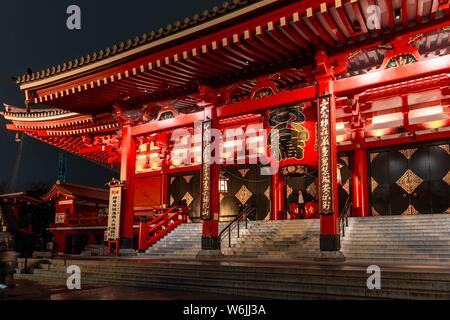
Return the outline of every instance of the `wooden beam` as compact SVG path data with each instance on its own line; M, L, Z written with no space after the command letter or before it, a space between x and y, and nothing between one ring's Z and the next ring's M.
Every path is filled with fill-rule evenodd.
M440 57L425 61L421 61L408 65L395 68L378 71L356 76L335 81L334 88L336 95L346 95L361 92L367 89L396 82L422 77L436 73L442 73L450 71L450 55Z
M301 88L288 92L280 93L274 96L267 97L260 99L244 101L236 103L231 105L225 106L218 108L217 113L219 118L229 117L247 113L255 113L260 112L266 110L270 108L276 108L285 105L296 103L302 101L314 99L316 96L316 86L311 86L309 87Z
M133 136L136 136L145 134L158 132L166 130L174 129L186 126L192 126L195 122L204 121L204 112L200 111L195 113L184 115L179 116L173 119L164 120L162 121L152 122L132 127L131 132Z

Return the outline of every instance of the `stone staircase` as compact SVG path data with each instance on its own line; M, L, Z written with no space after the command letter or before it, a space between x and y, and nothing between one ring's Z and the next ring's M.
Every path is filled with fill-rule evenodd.
M348 260L370 260L374 262L380 261L433 263L450 262L450 215L432 215L402 216L359 218L350 218L349 225L346 229L346 235L342 240L342 251ZM249 222L248 231L240 225L241 235L239 239L235 228L232 233L232 245L228 248L228 241L225 237L222 242L222 252L227 256L247 258L280 259L311 259L320 255L319 249L320 245L319 240L320 223L318 219L310 220L260 221ZM159 257L194 257L200 249L201 243L201 224L183 224L157 243L147 251L147 255ZM221 231L228 223L220 223Z
M320 224L319 218L310 220L296 220L274 221L256 221L247 234L242 237L230 248L224 242L222 246L222 250L225 255L233 256L258 258L279 259L311 258L316 257L320 254L319 250L320 246L319 240Z
M151 248L147 249L145 254L149 256L160 257L166 257L170 256L175 257L195 257L201 249L202 225L201 223L187 223L179 226L174 230L156 243ZM243 221L241 224L240 233L241 237L246 235L255 222L249 221L248 224L248 229L245 229ZM237 230L233 229L231 235L231 242L234 246L239 240L237 237ZM219 223L219 231L223 230L229 223Z
M23 274L18 272L14 275L15 279L34 281L61 288L66 286L67 274L67 266L76 265L80 267L82 288L89 286L103 287L108 286L172 289L179 291L198 292L233 295L252 298L285 299L429 299L450 299L450 272L445 268L437 269L388 267L382 267L382 275L381 290L368 290L367 285L367 266L300 264L274 264L266 265L259 263L205 262L195 261L166 263L153 260L134 259L125 260L99 259L59 259L36 262L32 274ZM23 259L19 259L19 272L24 263ZM35 262L29 261L29 265Z
M440 214L433 215L399 216L394 216L362 218L350 218L349 225L346 229L346 235L342 240L342 251L347 259L354 260L389 261L395 261L429 263L450 262L450 215Z
M319 255L319 232L320 224L318 219L316 220L297 220L275 221L248 221L248 229L245 229L244 222L241 222L240 229L240 238L237 237L237 230L235 225L231 233L231 247L228 246L228 240L226 232L222 241L222 251L224 255L229 256L252 258L284 259L287 258L311 258ZM146 255L158 257L195 257L201 248L201 242L202 224L183 224L162 239L146 251ZM220 223L219 228L221 230L227 226L227 223Z

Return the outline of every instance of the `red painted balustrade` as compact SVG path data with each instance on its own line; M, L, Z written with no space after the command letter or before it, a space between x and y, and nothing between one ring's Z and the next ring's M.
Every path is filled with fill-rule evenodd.
M144 214L140 215L139 232L139 242L138 247L139 251L143 251L147 249L164 237L181 224L187 222L188 214L188 208L185 206L175 206L177 207L165 208L155 208L153 214L156 210L157 217L152 220L153 221L147 222L146 220L149 215Z

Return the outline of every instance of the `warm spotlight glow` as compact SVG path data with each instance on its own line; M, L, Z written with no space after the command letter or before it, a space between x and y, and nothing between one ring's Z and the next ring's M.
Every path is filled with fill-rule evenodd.
M336 136L336 139L337 143L341 143L341 142L345 141L346 135L340 135Z
M372 120L372 124L374 125L378 124L382 124L397 121L402 121L403 119L403 114L401 113L392 113L394 114L389 114L377 116L374 116Z
M410 118L414 118L425 117L436 115L443 114L443 107L441 106L433 106L435 107L431 107L413 110L409 113Z
M390 130L388 129L378 129L380 130L375 130L371 132L372 134L372 136L379 137L381 137L388 134Z
M336 124L336 130L341 130L345 128L345 123L343 122L339 122L337 123Z
M447 120L441 120L437 121L433 121L427 124L426 125L427 128L432 129L437 129L446 126L448 122Z

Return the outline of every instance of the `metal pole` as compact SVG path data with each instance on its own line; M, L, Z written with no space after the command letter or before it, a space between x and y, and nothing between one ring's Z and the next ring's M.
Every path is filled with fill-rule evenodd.
M238 221L237 230L237 236L239 239L240 235L240 219L238 219L237 223Z

